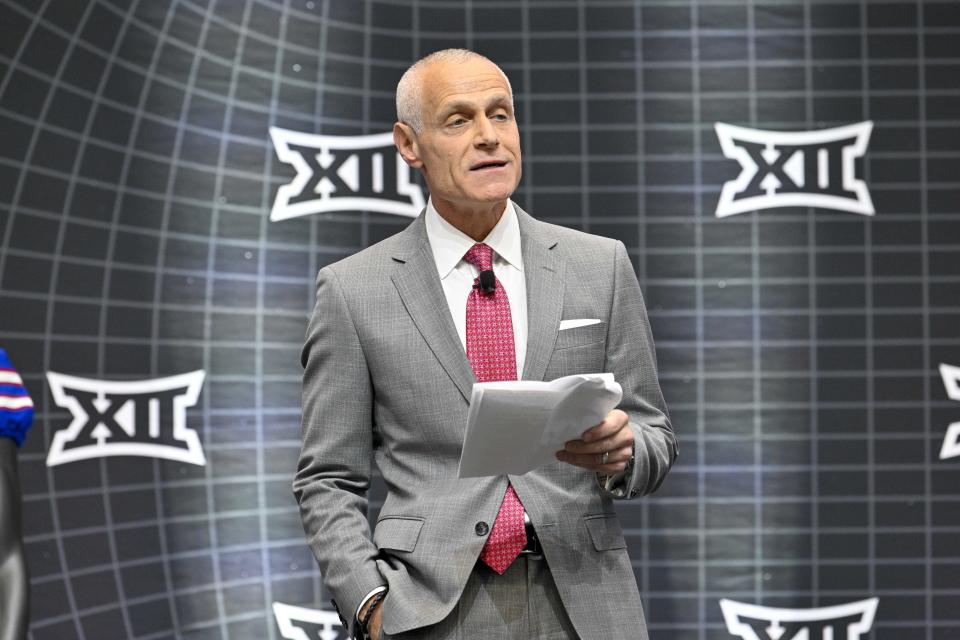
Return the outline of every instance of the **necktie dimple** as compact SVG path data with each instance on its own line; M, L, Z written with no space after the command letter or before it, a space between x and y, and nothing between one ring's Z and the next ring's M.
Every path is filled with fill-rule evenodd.
M468 296L466 308L466 354L478 382L512 380L517 378L515 345L510 307L506 292L499 280L495 280L494 293L484 293L479 287L480 279L476 278L474 287ZM523 506L512 485L508 483L501 506L487 541L479 558L499 574L503 573L516 558L527 542ZM492 248L479 242L464 255L464 260L474 265L481 271L492 270Z

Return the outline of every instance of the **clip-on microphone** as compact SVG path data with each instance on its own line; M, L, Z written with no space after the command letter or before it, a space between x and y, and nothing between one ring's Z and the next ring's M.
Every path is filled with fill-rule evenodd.
M490 294L494 293L496 286L496 279L493 271L491 270L480 271L479 278L479 283L473 285L473 287L481 290L486 294Z

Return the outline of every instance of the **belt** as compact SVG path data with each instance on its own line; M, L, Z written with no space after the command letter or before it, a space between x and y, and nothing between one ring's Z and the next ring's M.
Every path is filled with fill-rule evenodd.
M525 527L527 542L524 548L519 552L522 554L536 556L543 556L542 548L538 537L532 523L526 523Z

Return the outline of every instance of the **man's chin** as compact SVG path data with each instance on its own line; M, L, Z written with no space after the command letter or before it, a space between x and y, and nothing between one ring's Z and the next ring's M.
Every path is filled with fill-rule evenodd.
M454 209L474 209L494 206L505 203L512 195L516 187L510 183L501 185L485 185L484 187L470 190L464 190L452 197L445 197L439 193L433 194L433 201L436 206L439 200L444 202Z
M502 202L510 198L516 188L515 184L513 182L500 184L492 185L487 185L475 192L475 199L478 203L483 202L491 204Z

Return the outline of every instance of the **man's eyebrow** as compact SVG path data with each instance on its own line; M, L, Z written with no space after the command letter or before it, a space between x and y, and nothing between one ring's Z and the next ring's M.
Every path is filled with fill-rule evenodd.
M441 112L443 119L455 113L466 113L470 112L474 109L475 104L471 102L458 100L447 105ZM486 109L497 106L511 107L509 97L506 93L492 96L486 103Z

